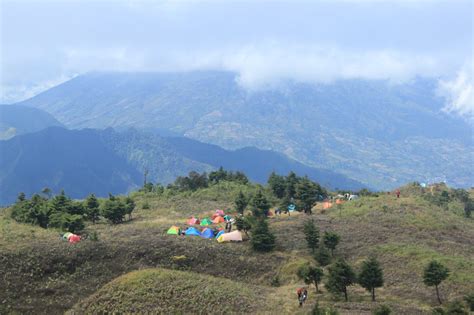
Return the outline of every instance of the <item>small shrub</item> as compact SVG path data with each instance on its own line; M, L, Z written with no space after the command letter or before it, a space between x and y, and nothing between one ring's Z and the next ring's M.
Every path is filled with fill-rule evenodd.
M142 205L142 209L145 210L151 209L150 208L150 206L148 202L146 200Z
M373 313L375 315L388 315L392 313L392 311L390 307L386 305L381 305L375 309Z
M474 311L474 292L473 292L469 294L464 297L464 299L468 306L471 312Z
M99 237L97 232L95 231L93 231L89 236L89 238L90 240L96 242L94 241L99 241Z
M279 287L281 285L279 276L278 275L274 275L276 276L272 277L271 282L271 286L274 287Z
M310 314L313 315L339 315L339 312L331 307L320 307L318 303L316 303L312 310Z
M468 311L465 308L462 302L460 301L454 301L449 303L446 309L446 314L449 315L469 315Z

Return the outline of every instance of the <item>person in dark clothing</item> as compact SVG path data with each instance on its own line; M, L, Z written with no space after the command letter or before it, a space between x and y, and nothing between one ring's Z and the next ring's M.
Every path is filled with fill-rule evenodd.
M307 298L308 294L307 290L304 286L303 288L299 288L297 291L299 306L302 307Z

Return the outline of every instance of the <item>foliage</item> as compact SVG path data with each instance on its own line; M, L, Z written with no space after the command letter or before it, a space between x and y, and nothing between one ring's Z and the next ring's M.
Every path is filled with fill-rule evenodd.
M282 198L285 196L286 188L286 184L285 177L280 175L278 175L274 172L272 172L269 177L267 182L269 187L274 195L278 198Z
M99 219L100 211L99 207L100 207L99 201L98 200L94 194L91 194L86 198L85 203L85 211L88 219L94 223Z
M448 303L448 304L446 308L446 315L469 315L469 313L465 308L462 302L460 301L455 301Z
M222 166L216 171L210 172L209 175L209 182L212 184L216 184L220 182L221 181L229 181L236 182L246 185L249 181L247 177L244 173L239 171L235 172L229 171L224 170Z
M323 307L319 306L319 303L316 303L312 309L310 313L312 315L337 315L340 313L335 309L334 309L331 307Z
M331 250L331 254L333 257L333 253L339 243L340 239L340 237L337 233L329 231L325 231L323 238L324 245L329 249Z
M379 263L375 257L372 257L362 263L362 268L360 273L358 277L358 283L364 288L372 294L372 301L375 301L375 288L382 287L384 282L383 277L383 271Z
M109 199L105 201L102 207L101 212L102 216L108 220L113 224L117 224L123 222L124 217L127 212L127 208L124 202L123 202L118 198L110 194Z
M318 248L319 244L319 230L315 225L313 220L308 220L304 223L303 230L307 244L308 248L310 248L314 254L315 249Z
M320 268L309 264L304 264L297 270L297 274L298 278L302 279L306 284L314 284L316 289L316 292L319 292L318 283L320 283L322 279L324 274L323 269Z
M380 305L374 310L373 315L390 315L392 312L391 308L389 306L385 305Z
M328 249L324 246L320 246L318 250L316 252L314 256L315 260L321 265L319 266L327 266L331 261L331 255Z
M126 197L124 202L125 204L125 215L126 213L129 217L129 221L131 219L133 210L135 209L135 203L133 199L129 197Z
M468 306L470 310L470 311L474 311L474 292L473 292L469 294L464 297L464 299Z
M329 268L329 273L326 284L326 288L332 293L337 295L343 293L346 301L348 301L347 287L355 283L356 281L356 276L351 266L347 264L344 260L340 259L333 264Z
M248 231L251 230L252 225L251 224L249 221L248 217L241 216L237 216L235 220L236 220L236 226L237 230L242 231L243 231L247 234Z
M270 205L267 199L263 194L261 189L260 188L250 202L253 215L256 217L266 217L270 208Z
M187 175L189 176L180 176L175 180L174 185L178 191L194 191L201 188L205 188L208 187L209 181L206 173L205 172L201 174L197 172L193 171L192 171Z
M255 227L251 228L253 229L251 241L252 247L255 251L264 252L268 252L273 250L275 246L275 236L271 232L268 227L268 225L265 219L262 218L256 221Z
M442 302L439 295L438 286L441 282L448 278L449 274L449 269L437 261L433 260L427 266L424 271L423 278L423 282L428 286L435 286L438 301L441 305Z
M237 212L242 215L244 214L244 211L248 204L248 198L243 194L241 190L240 190L238 195L234 201Z

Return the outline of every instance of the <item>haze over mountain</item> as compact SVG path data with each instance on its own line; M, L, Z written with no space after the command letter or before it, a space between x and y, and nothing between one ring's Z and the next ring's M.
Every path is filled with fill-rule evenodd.
M53 126L63 126L60 122L56 120L53 116L46 112L36 108L17 105L0 105L0 140L3 140L11 138L16 135L38 131Z
M114 194L125 193L143 185L143 173L146 168L149 172L148 179L156 183L168 184L178 176L185 175L191 171L208 172L222 166L229 170L245 171L251 180L264 183L273 170L283 175L293 171L300 175L306 175L330 188L361 189L364 185L334 172L312 168L301 164L275 152L259 150L255 148L246 148L233 152L185 138L163 138L159 136L132 130L117 132L110 128L105 130L84 129L80 130L69 130L57 127L53 127L38 132L18 136L6 141L0 141L0 197L0 204L12 203L20 191L29 195L40 192L45 186L57 193L62 189L75 198L85 198L90 192L105 197L109 192Z
M250 90L240 87L235 73L215 71L198 71L179 73L91 73L77 77L21 103L25 105L42 109L52 114L69 128L83 128L130 127L151 129L158 128L171 131L201 141L216 144L228 149L236 149L251 146L278 151L308 165L332 170L376 188L391 188L409 181L446 181L453 186L473 186L474 173L471 165L473 156L472 129L467 121L443 111L443 99L434 94L437 81L419 78L412 82L400 84L374 80L344 80L329 84L311 84L289 81L264 89Z

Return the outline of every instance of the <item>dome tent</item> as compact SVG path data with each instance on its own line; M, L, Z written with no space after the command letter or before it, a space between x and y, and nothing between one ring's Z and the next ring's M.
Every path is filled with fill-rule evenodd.
M201 236L201 232L195 228L194 227L190 227L185 231L185 235L194 236Z
M208 218L204 218L206 219L203 219L200 223L201 226L205 226L212 225L212 221Z
M180 228L176 226L173 226L169 228L167 232L167 234L174 235L179 235L180 233Z
M206 238L214 238L214 234L213 230L209 228L204 228L206 229L203 229L201 233L201 237Z

